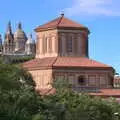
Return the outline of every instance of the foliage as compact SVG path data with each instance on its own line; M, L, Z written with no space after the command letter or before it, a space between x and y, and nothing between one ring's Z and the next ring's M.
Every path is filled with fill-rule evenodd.
M35 56L25 56L21 57L18 57L17 59L17 57L11 60L12 65L13 64L22 63L28 61L35 58L33 57Z
M56 87L56 94L51 95L47 96L44 96L43 101L43 109L36 115L35 116L33 120L114 120L114 113L116 112L120 113L120 106L115 100L111 99L102 99L98 97L93 97L83 94L79 94L75 92L72 91L69 87L70 87L65 80L61 81L59 80L55 82L54 87ZM63 86L67 86L65 87ZM62 86L62 90L61 88ZM68 86L68 89L67 87Z
M44 96L40 96L34 89L35 85L30 74L23 69L19 67L13 65L9 65L1 64L0 67L0 120L114 120L114 113L118 112L120 115L120 105L113 99L112 98L108 99L102 99L98 97L92 97L85 94L79 93L79 94L71 90L71 85L69 85L67 80L63 80L59 79L54 81L53 85L56 89L56 93L51 95Z
M4 57L0 56L0 64L4 63L3 62L3 58Z
M34 86L35 84L33 80L32 79L32 75L31 77L30 73L26 72L25 70L20 67L13 65L0 64L0 89L4 90L19 89L24 86L26 85L30 85Z

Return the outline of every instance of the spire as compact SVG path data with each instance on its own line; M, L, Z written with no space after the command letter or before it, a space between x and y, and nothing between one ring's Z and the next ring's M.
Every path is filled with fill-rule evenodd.
M9 20L7 28L7 32L12 33L11 22Z
M28 35L28 39L26 43L27 44L34 44L34 42L32 38L32 34L30 34Z
M18 29L22 29L22 25L20 21L18 24Z

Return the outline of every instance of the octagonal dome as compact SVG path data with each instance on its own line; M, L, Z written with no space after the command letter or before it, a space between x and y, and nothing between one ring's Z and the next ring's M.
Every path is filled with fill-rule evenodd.
M21 39L22 41L23 39L27 40L26 34L25 33L22 29L21 23L18 24L18 29L17 30L14 34L14 39L16 40L20 39L19 40Z

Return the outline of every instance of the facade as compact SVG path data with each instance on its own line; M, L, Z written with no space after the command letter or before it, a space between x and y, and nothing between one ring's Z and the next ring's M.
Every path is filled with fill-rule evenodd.
M21 23L18 24L16 32L13 34L11 24L9 21L7 28L7 30L5 34L4 41L2 46L3 46L2 54L5 55L18 55L16 56L21 55L35 55L35 45L36 47L34 40L31 38L30 38L32 42L31 44L31 42L27 43L28 40L29 42L29 37L28 39L25 33L22 29L22 27ZM29 46L31 46L29 51L27 51L27 48L25 51L26 44ZM30 51L32 52L29 52Z
M36 58L23 64L23 67L27 69L32 75L34 80L36 83L36 89L39 91L44 93L44 91L49 90L53 87L49 84L55 79L62 79L67 80L72 84L72 88L77 91L79 92L84 88L88 90L88 91L92 89L109 89L113 88L113 84L114 70L112 67L96 61L91 59L89 56L89 49L88 51L89 44L88 37L89 33L90 33L88 28L71 20L67 18L62 14L62 15L54 20L51 21L46 24L40 26L35 29L36 33L37 40L36 47Z

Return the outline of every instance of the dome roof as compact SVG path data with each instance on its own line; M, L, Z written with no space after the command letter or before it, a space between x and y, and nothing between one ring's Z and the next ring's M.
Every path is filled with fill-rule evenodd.
M21 39L25 39L26 41L27 38L25 32L22 30L21 23L18 24L18 29L17 30L14 34L14 38L16 41L17 38Z
M28 37L28 39L26 43L27 44L35 44L34 40L32 39L32 35L31 33Z

